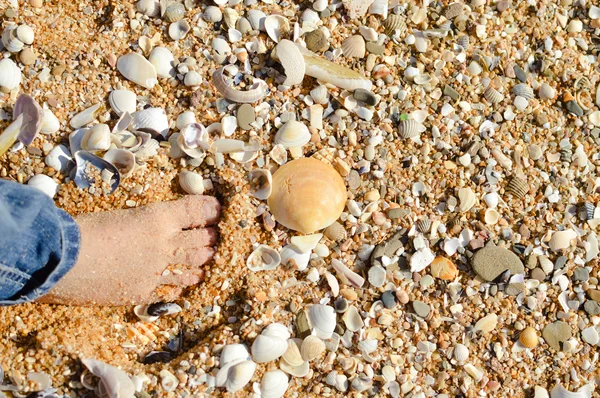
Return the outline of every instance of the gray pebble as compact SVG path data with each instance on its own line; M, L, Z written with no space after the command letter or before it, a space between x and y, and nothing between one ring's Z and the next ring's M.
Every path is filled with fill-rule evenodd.
M237 117L238 125L241 129L246 130L252 130L251 122L252 124L255 120L255 111L251 104L242 104L237 111Z
M366 45L366 50L373 54L378 55L383 55L386 48L382 45L380 45L375 42L367 42Z
M378 265L383 266L380 261L383 256L393 257L398 250L403 247L403 240L407 239L406 235L407 229L402 229L386 241L380 244L374 249L370 259L372 266Z
M557 321L550 324L545 327L542 332L543 339L556 351L561 351L561 343L563 343L572 337L571 327L565 322L561 321Z
M526 77L526 73L524 71L520 66L516 65L514 65L514 69L515 75L518 80L523 83L525 83L527 79Z
M584 112L582 108L577 104L575 100L570 100L572 101L567 102L566 107L568 111L575 115L579 117L583 116Z
M589 300L585 302L584 306L584 310L590 315L596 315L600 314L600 304L598 304L598 302L590 300Z
M425 318L429 315L430 311L431 310L429 305L421 301L416 300L412 302L412 305L414 310L417 315L423 318Z
M572 278L573 281L586 282L589 278L589 272L586 268L580 267L574 270Z
M385 308L389 309L393 309L395 307L396 303L396 299L395 292L393 291L386 291L382 294L381 299Z
M544 272L541 268L535 268L531 273L531 278L534 279L535 279L541 282L542 281L546 278L546 276Z
M534 269L537 267L538 259L536 255L532 254L530 255L529 255L525 264L528 269Z
M564 268L567 262L567 257L565 256L561 256L559 257L558 257L554 265L554 270L558 270Z
M485 280L488 281L492 281L507 270L509 270L511 274L520 274L524 273L524 268L523 264L517 255L507 249L493 246L495 247L486 247L476 252L471 261L474 272Z
M377 97L371 92L365 89L359 88L353 92L353 96L356 100L361 101L367 104L368 105L373 106L377 104Z
M388 212L388 217L391 219L397 219L405 217L409 212L407 209L395 208L394 209L390 209Z
M445 85L443 92L444 95L448 96L454 100L458 100L460 98L460 94L454 89L450 86L449 85Z
M525 292L525 284L523 283L512 283L508 284L505 290L505 293L510 296L516 296L520 294Z

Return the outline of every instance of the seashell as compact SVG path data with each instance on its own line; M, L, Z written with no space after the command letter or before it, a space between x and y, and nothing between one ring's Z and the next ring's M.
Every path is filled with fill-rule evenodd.
M200 174L186 170L183 170L179 175L179 183L181 187L186 193L191 194L199 195L203 194L205 190L208 183L206 182Z
M521 83L516 85L513 87L513 94L516 96L520 96L529 100L534 98L534 93L532 88L526 84L525 83Z
M284 361L280 361L280 369L286 373L290 374L292 376L301 378L306 376L310 370L309 362L305 361L301 365L297 366L293 366L288 364Z
M528 327L523 330L519 336L519 341L527 348L534 348L537 346L539 338L535 329L531 327Z
M23 49L24 45L22 41L18 39L17 35L17 31L18 27L15 25L10 25L12 26L7 26L4 30L2 34L2 43L7 50L12 53L19 53Z
M311 326L317 337L326 340L331 338L336 325L336 314L334 308L330 306L319 304L314 304L309 307L308 314Z
M135 153L136 159L138 161L145 161L149 159L154 157L158 152L160 145L157 140L150 138L150 134L146 133L138 132L138 135L145 134L147 135L142 138L142 144L136 149L129 149Z
M264 18L264 28L266 32L271 39L277 43L280 41L283 36L289 36L290 30L289 21L284 17L280 15L271 15Z
M342 43L342 51L344 55L350 58L362 58L365 56L366 50L365 42L364 38L360 35L353 35L346 39Z
M591 220L595 218L595 216L596 206L592 203L588 201L586 201L581 207L580 214L582 214L584 219L587 220Z
M321 356L321 354L325 351L326 347L324 342L319 338L315 336L307 336L303 341L301 347L301 352L302 358L306 361L311 361Z
M504 98L504 96L494 88L492 86L488 86L484 91L484 95L485 99L493 105L502 102Z
M224 347L221 352L220 357L220 363L222 367L227 364L238 363L246 360L250 360L251 358L246 346L242 344L229 344Z
M262 335L270 337L282 339L287 341L291 336L289 331L286 326L280 323L270 323L261 333Z
M239 18L239 13L235 10L232 8L227 7L223 9L223 20L227 27L231 29L235 28L237 22Z
M398 133L401 138L408 139L414 137L420 134L423 129L423 125L412 119L404 120L399 122L398 129Z
M47 109L43 109L44 114L40 132L47 134L52 134L56 132L60 129L60 122L51 110Z
M494 209L487 209L485 212L484 216L484 220L487 225L494 225L498 222L500 218L500 214Z
M286 340L261 334L254 341L251 348L252 357L255 362L260 363L266 363L275 360L283 355L287 351L288 345Z
M156 75L161 78L172 78L176 76L176 71L174 66L175 60L174 56L170 50L164 47L155 47L151 52L148 58L148 62L152 65L155 70Z
M291 366L301 366L304 362L300 349L300 339L290 339L287 341L288 347L286 351L282 357L282 361L284 361Z
M252 27L252 29L257 31L260 30L265 30L264 27L264 22L266 18L266 14L263 12L259 10L255 9L251 9L246 13L246 17L250 23Z
M238 103L252 103L258 101L266 96L268 91L268 87L267 83L259 79L255 79L255 82L249 90L243 91L237 90L228 85L223 74L223 68L219 68L212 75L214 87L228 100Z
M235 28L243 35L247 33L252 30L252 26L248 19L244 17L241 17L236 21Z
M241 32L236 29L232 28L229 28L228 31L228 38L230 42L234 43L239 42L242 38L243 36Z
M469 356L469 349L464 345L460 343L457 343L454 348L453 354L455 359L459 362L463 362L467 360Z
M456 2L454 2L445 7L443 14L446 19L451 20L458 16L458 15L462 14L463 10L463 4Z
M191 29L188 21L183 19L176 22L174 22L169 25L168 32L169 36L172 40L177 41L185 38Z
M246 263L247 267L253 272L264 271L272 270L279 266L281 262L281 258L278 252L270 247L266 245L259 245L249 256Z
M165 369L164 369L159 372L159 376L161 377L161 385L166 392L170 392L175 390L179 384L179 379L174 375L172 373Z
M167 116L163 108L147 108L140 111L135 112L132 114L133 120L131 127L133 130L137 130L149 133L153 136L162 136L163 138L167 136L169 129L169 124Z
M158 0L139 0L136 4L136 9L141 13L149 17L155 17L159 15L160 11L160 4Z
M473 365L469 363L468 363L463 366L463 369L477 382L481 381L484 375L482 371L477 368Z
M303 271L308 266L310 259L311 252L306 253L302 253L295 245L291 244L286 246L282 249L281 256L281 263L288 266L292 267L299 271Z
M324 234L326 237L335 242L341 241L345 239L346 237L346 231L345 229L339 222L335 221L335 222L325 229Z
M508 193L512 194L516 198L521 198L525 196L529 191L529 187L526 181L518 176L514 176L510 181L507 186L505 190Z
M431 228L431 220L427 218L419 220L416 224L416 227L418 231L425 234L426 233L430 232Z
M277 144L279 145L274 145L272 149L269 153L270 158L276 163L281 166L287 162L287 152L285 148L281 145Z
M136 110L137 100L136 95L134 92L127 90L114 90L109 93L108 100L112 110L119 116L126 112L133 114Z
M189 71L189 72L185 74L184 80L184 84L189 87L199 86L202 82L202 78L200 74L198 72L194 71Z
M469 188L462 188L458 190L458 197L460 202L459 205L459 211L464 213L468 211L475 205L476 201L476 197L473 191Z
M176 125L179 130L182 130L189 125L193 123L196 123L196 118L194 112L190 111L185 111L179 115L176 121Z
M33 43L34 39L34 33L33 29L29 26L25 24L24 24L17 26L16 33L16 37L23 43L27 45L31 45Z
M343 320L348 330L355 332L359 331L364 325L364 323L358 311L355 306L350 306L343 316Z
M358 274L349 269L347 266L337 259L333 259L331 263L332 266L336 271L343 279L345 283L346 282L355 287L360 288L364 285L364 279Z
M127 79L148 89L152 89L157 82L157 71L152 63L145 59L142 55L135 53L130 53L119 57L117 64L117 68L122 75Z
M10 58L5 58L0 61L0 86L8 90L12 90L18 86L21 82L22 75L21 70Z
M457 40L457 44L461 46L464 50L467 50L469 47L469 43L470 43L468 35L460 35Z
M281 40L270 55L275 59L284 67L286 78L286 80L282 83L287 86L291 86L301 84L305 75L305 65L304 58L296 45L291 40Z
M338 172L332 167L318 160L311 158L304 158L288 162L277 170L273 176L273 191L268 200L269 207L276 220L281 224L291 229L308 234L329 226L338 219L345 206L346 198L346 186Z
M111 143L110 130L108 125L104 124L97 124L88 130L84 136L81 142L82 149L90 151L105 151L109 148Z
M251 194L260 200L265 200L271 195L272 189L272 176L270 171L266 169L255 169L250 172L249 176L251 188Z
M72 161L71 153L67 147L63 145L58 145L51 150L45 158L45 163L50 167L64 174L67 173Z
M244 141L232 139L216 139L210 147L210 151L214 153L228 153L241 152L246 151L246 144Z
M203 14L203 19L213 23L216 23L221 21L223 17L222 11L218 7L214 6L211 5L206 8Z
M497 325L498 321L498 317L495 313L491 313L477 321L473 328L473 332L481 331L487 333L495 329Z
M180 20L184 18L186 12L185 7L182 3L172 3L168 5L162 17L168 22L172 23Z
M498 195L496 192L491 192L487 194L483 196L483 198L489 208L496 208L498 204L499 200Z
M288 378L285 373L280 370L273 370L265 373L261 381L260 388L261 398L282 398L287 390L289 385Z
M116 398L119 397L133 397L135 393L135 387L133 382L125 372L115 367L91 358L85 358L81 360L83 364L91 373L100 378L100 382L96 388L96 395L100 397Z
M362 392L367 390L371 388L373 384L373 380L370 378L364 375L363 375L353 379L351 383L351 388L355 391Z
M98 115L102 112L102 102L94 105L75 115L70 121L70 126L74 129L78 129L94 121Z
M29 179L27 185L32 187L42 192L51 198L55 198L54 197L58 189L58 184L50 177L46 175L42 174L37 174Z
M302 253L310 253L316 246L324 234L318 233L316 234L307 235L301 236L295 236L290 239L291 243Z
M216 387L225 387L229 393L233 393L238 391L248 384L256 369L256 363L249 360L226 365L227 366L221 368L217 374L216 381ZM218 382L222 380L222 383Z
M546 275L550 275L554 269L554 264L548 257L541 255L537 257L540 265L540 267Z
M368 272L368 280L371 285L375 287L381 287L385 283L386 277L386 270L382 267L378 265L375 265L370 268Z
M275 137L275 144L281 144L285 148L302 147L310 141L311 135L307 126L300 122L294 120L290 120L283 125L278 131Z
M133 172L135 167L135 155L131 152L127 150L123 149L112 149L107 151L103 157L104 159L116 167L120 174L122 178L126 178L130 176Z
M237 122L237 118L234 116L226 116L221 119L221 126L223 134L228 137L233 135L238 126Z
M576 392L572 392L568 390L559 383L555 385L555 387L551 390L550 395L551 398L591 398L594 390L594 385L590 383L585 385L577 390Z
M72 179L79 188L83 189L87 189L95 182L94 177L87 174L87 170L89 166L99 169L102 174L102 178L111 188L110 193L114 192L119 185L120 181L120 175L116 167L103 159L87 151L79 150L74 155L76 167L72 172Z
M391 36L396 33L401 36L407 29L407 26L403 17L399 15L395 14L390 14L383 22L383 27L384 25L386 35Z
M182 308L178 304L174 303L157 302L149 305L146 311L148 315L153 316L162 316L169 315L181 312Z

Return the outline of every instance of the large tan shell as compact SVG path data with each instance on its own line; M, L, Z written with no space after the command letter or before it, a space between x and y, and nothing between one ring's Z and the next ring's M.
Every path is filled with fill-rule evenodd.
M385 29L385 33L389 36L398 30L401 35L408 28L402 16L394 14L391 14L384 20L383 25Z
M489 86L485 89L484 94L484 96L486 100L492 104L496 104L502 101L503 101L504 97L501 93L494 88L490 86Z
M521 198L525 196L529 190L529 186L525 180L515 175L508 184L506 188L506 192L510 193L517 198Z
M308 234L324 228L336 221L344 209L347 197L345 183L337 171L330 166L318 160L310 158L302 158L287 163L276 171L273 176L273 189L268 201L272 214L279 223L291 229Z
M364 58L366 51L366 47L365 42L363 37L359 35L353 35L343 41L342 46L342 50L344 55L350 58Z

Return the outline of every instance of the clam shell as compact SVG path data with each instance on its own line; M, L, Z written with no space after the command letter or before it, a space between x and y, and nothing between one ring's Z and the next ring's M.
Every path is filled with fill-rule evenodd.
M519 337L519 341L527 348L534 348L538 345L539 338L535 329L531 327L527 327L520 333Z
M111 149L106 152L103 158L110 163L116 167L120 174L122 178L126 178L132 174L134 170L135 166L135 155L131 152L127 150L123 149Z
M207 184L201 175L197 173L186 170L183 170L179 175L179 183L181 187L186 193L191 194L200 195L204 193Z
M382 267L378 265L375 265L370 268L368 272L368 280L371 285L375 287L381 287L385 283L386 277L386 270Z
M54 197L58 189L58 184L50 177L46 175L42 174L37 174L29 179L27 185L37 189L45 194L51 198L55 198Z
M190 25L187 21L182 19L176 22L174 22L169 25L168 32L169 36L172 40L176 41L184 39L191 29Z
M348 330L353 331L351 332L356 332L361 329L365 325L358 311L355 306L350 306L343 316L343 320Z
M52 134L56 132L60 129L60 122L51 110L47 109L43 109L44 114L42 124L40 132L47 134Z
M470 210L474 206L476 202L476 197L474 193L471 188L460 188L458 191L458 197L460 202L459 205L459 212L466 212Z
M86 189L90 187L94 181L93 177L87 174L87 170L88 165L98 169L101 171L103 180L111 187L110 193L114 192L119 185L120 181L120 175L115 166L101 158L89 152L80 150L74 153L76 167L72 173L72 179L79 188Z
M282 356L286 351L288 347L287 341L282 339L263 335L261 333L254 341L251 348L252 357L255 362L262 363L270 362Z
M280 41L282 37L289 35L290 31L289 21L284 17L280 15L271 15L264 18L264 28L269 37L276 43Z
M485 99L493 105L499 103L503 101L504 97L501 93L494 88L490 86L489 86L484 90L484 95Z
M247 11L246 16L251 25L253 30L265 30L264 27L264 22L266 18L266 14L263 12L259 10L255 9L251 9Z
M78 129L94 121L99 113L102 111L102 102L94 105L75 115L70 121L70 126L74 129Z
M109 148L111 143L110 130L109 126L105 124L97 124L89 129L83 137L81 144L82 149L90 151L105 151Z
M7 50L12 53L19 53L23 49L24 45L22 41L18 39L17 35L17 31L18 27L15 25L10 25L12 26L7 26L4 30L2 34L2 43Z
M521 83L516 85L513 87L513 92L515 96L520 96L529 100L534 98L534 93L532 88L526 84L525 83Z
M277 251L266 245L259 245L249 256L246 263L249 269L254 272L272 270L279 266L281 262L281 257Z
M228 364L232 363L239 362L251 359L250 355L245 345L241 344L229 344L224 347L221 352L220 357L220 363L221 367Z
M189 71L189 72L185 74L184 80L184 84L189 87L199 86L202 82L202 78L200 74L198 72L194 71Z
M229 137L233 135L238 126L237 122L237 118L234 116L226 116L221 119L221 126L223 134L227 137Z
M203 19L214 23L219 22L221 21L223 17L223 13L222 12L218 7L212 5L207 7L206 8L203 14Z
M158 82L157 77L157 71L152 63L145 59L142 55L135 53L130 53L119 57L117 64L117 68L122 75L127 79L145 88L150 89Z
M127 90L114 90L109 93L108 100L112 110L119 116L126 112L133 114L136 110L137 102L137 98L135 93L131 91Z
M487 209L485 212L484 216L484 220L487 225L494 225L498 222L500 218L500 214L494 209Z
M151 139L149 134L145 133L138 132L139 135L143 134L147 134L146 137L142 138L142 143L136 150L130 149L130 150L135 153L136 159L138 161L145 161L149 159L154 157L158 152L160 145L157 140Z
M468 348L464 345L460 343L459 343L455 345L453 353L455 359L460 362L463 362L467 360L469 356L469 352Z
M252 361L244 361L221 368L216 378L219 379L219 374L223 371L225 375L220 377L224 379L224 384L216 383L217 386L226 388L228 392L233 393L239 391L249 383L256 369L256 364Z
M177 129L182 130L187 126L193 123L196 123L196 118L194 112L190 111L185 111L179 115L176 121L176 123Z
M51 150L45 158L45 163L50 167L64 174L68 172L70 166L72 161L71 153L67 147L63 145L58 145Z
M342 51L344 55L350 58L364 58L366 51L366 47L364 38L360 35L353 35L346 39L342 43Z
M287 375L280 370L273 370L265 373L261 381L260 387L261 397L264 398L279 398L283 397L288 388L289 384Z
M18 39L22 42L27 45L31 45L33 43L34 39L34 33L33 29L29 26L25 24L22 24L17 27L16 31L16 35Z
M404 17L395 14L391 14L384 20L383 25L385 29L385 32L389 37L397 31L400 35L407 30L407 26L405 22Z
M100 381L97 387L97 395L103 397L133 397L135 394L135 388L134 384L125 372L115 367L91 358L84 358L80 360L83 364L91 373L100 378Z
M0 60L0 87L4 87L8 90L12 90L20 84L22 76L20 68L15 64L15 62L8 58L3 58L5 59Z
M294 120L290 120L283 125L278 131L275 137L275 143L282 145L286 148L301 147L308 143L311 139L311 135L307 126L300 122Z
M288 347L282 357L282 361L284 361L291 366L299 366L303 364L305 360L302 357L300 349L299 339L290 339L287 341Z
M172 3L168 5L163 15L163 19L164 19L168 22L175 22L180 20L184 17L186 12L185 7L182 3Z
M310 366L308 361L303 362L300 366L293 366L288 364L284 361L280 361L280 366L281 370L295 377L300 377L298 378L304 377L308 374L310 370Z
M289 331L286 326L280 323L270 323L260 334L271 337L282 339L287 341L291 336Z
M155 17L159 15L160 11L160 4L158 0L139 0L136 4L136 9L141 13L147 16L151 17Z
M309 307L308 313L311 326L317 337L321 339L330 339L336 326L336 314L334 308L330 306L319 304L314 304Z
M167 116L163 108L147 108L140 111L134 112L132 115L133 119L132 128L134 130L138 130L150 133L153 136L159 136L166 137L169 130L169 124Z
M151 52L148 58L148 62L152 65L155 71L155 75L161 78L171 78L176 76L176 71L174 67L174 63L175 59L171 51L165 47L155 47Z
M547 275L549 275L553 272L554 268L554 264L548 257L541 255L537 257L539 262L541 270Z
M326 347L324 342L319 338L315 336L307 336L303 341L301 347L301 352L302 358L306 361L311 361L317 358L325 351Z
M412 119L404 120L399 122L398 129L398 133L401 138L408 139L414 137L420 134L423 129L423 125Z
M244 17L241 17L236 21L235 28L243 35L247 33L252 30L252 26L248 19Z
M525 196L529 190L529 186L525 180L515 175L510 181L507 186L505 190L506 192L511 194L517 198L521 198Z
M251 188L251 194L260 200L266 200L270 195L272 191L272 177L271 172L267 169L255 169L250 172L249 176Z
M292 267L299 271L303 271L308 266L310 259L311 252L306 253L302 253L295 245L291 244L285 246L282 250L281 255L281 263L288 266Z
M445 7L443 14L446 19L451 20L458 16L459 15L463 12L463 4L456 2L454 2Z

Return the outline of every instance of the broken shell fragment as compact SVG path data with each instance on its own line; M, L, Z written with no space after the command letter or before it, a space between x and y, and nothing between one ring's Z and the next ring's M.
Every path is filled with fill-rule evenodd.
M81 147L82 149L94 152L95 151L105 151L109 148L111 143L110 130L108 125L104 124L97 124L90 128L85 134L81 142Z
M81 361L91 373L100 378L100 382L96 388L96 394L101 397L117 398L118 397L133 397L135 392L135 387L129 376L121 370L115 367L91 358L87 358L81 360Z
M51 110L47 109L42 110L44 113L40 132L46 134L52 134L56 132L60 129L60 122Z
M246 263L248 268L253 272L264 271L272 270L279 266L281 262L281 258L279 253L274 249L266 245L259 245L249 256Z
M135 155L131 152L127 150L123 149L111 149L106 152L103 158L110 163L116 167L120 174L123 179L129 176L133 173L135 166Z
M307 235L301 236L293 236L290 240L293 245L300 250L301 253L310 253L316 246L324 234L318 233L316 234Z
M286 79L283 84L287 86L291 86L301 84L304 78L306 69L304 58L296 45L291 40L283 40L277 44L277 45L271 55L283 66L286 75Z
M58 145L51 150L45 158L46 165L64 174L67 173L72 161L71 153L67 147L63 145Z
M266 200L271 195L272 189L272 176L270 171L266 169L255 169L250 172L249 176L251 188L251 194L260 200Z
M154 66L140 54L134 53L130 53L119 57L117 64L117 68L122 75L127 79L148 89L152 89L157 82L157 72Z
M268 87L267 83L259 79L255 79L255 82L249 90L243 91L237 90L230 86L228 84L223 73L223 68L219 68L212 75L214 87L228 100L238 103L252 103L258 101L266 96L268 91Z
M75 115L70 121L70 126L75 129L78 129L94 121L99 114L101 113L102 109L102 102L94 105Z
M284 247L281 252L281 263L288 266L292 267L298 271L302 271L306 269L308 265L310 260L311 252L302 253L295 245L289 244Z
M289 35L290 29L288 19L280 15L271 15L264 18L264 28L270 38L275 42L279 42L283 36Z

